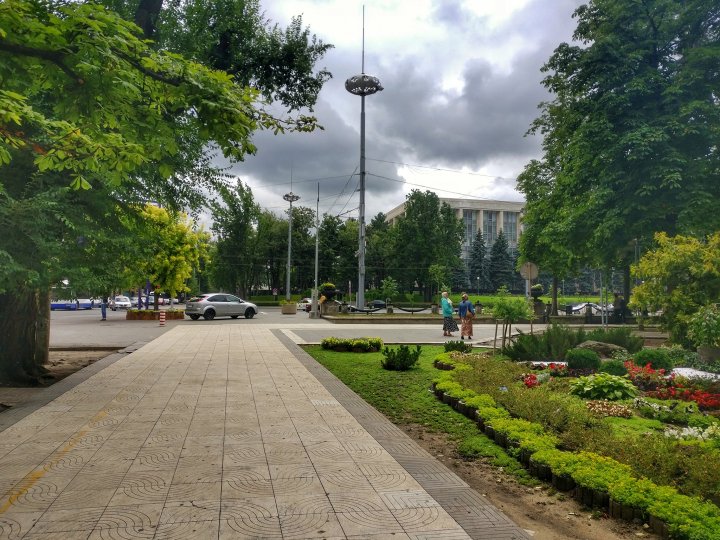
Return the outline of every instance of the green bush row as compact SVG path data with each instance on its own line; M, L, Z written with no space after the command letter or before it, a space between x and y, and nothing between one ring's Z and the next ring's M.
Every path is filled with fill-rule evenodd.
M329 337L321 340L321 346L323 349L336 350L343 350L357 352L377 352L382 348L383 342L381 338L373 337L351 338L343 338Z
M507 410L497 406L492 396L479 394L454 381L452 372L442 372L434 381L435 390L462 401L465 407L475 410L474 416L486 426L507 438L509 454L519 456L523 453L534 463L548 467L553 475L570 477L577 485L608 495L611 500L626 506L637 508L647 515L662 520L674 538L690 540L717 539L720 528L720 509L713 504L694 497L680 494L675 488L658 485L649 480L634 477L631 468L613 459L588 452L575 453L558 449L558 438L545 433L544 427L540 424L510 417Z

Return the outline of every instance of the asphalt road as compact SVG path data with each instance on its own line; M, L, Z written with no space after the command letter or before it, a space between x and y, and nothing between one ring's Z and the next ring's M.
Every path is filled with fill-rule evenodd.
M264 325L281 330L298 344L319 343L322 338L332 336L344 338L368 336L379 337L386 343L442 343L446 341L459 339L459 332L452 338L442 337L441 320L436 324L372 324L372 315L368 316L368 323L358 324L335 324L323 319L310 319L309 314L299 311L294 315L281 315L279 307L260 307L260 312L252 319L216 319L212 321L198 320L168 320L162 328L157 321L125 321L125 311L107 311L107 320L100 322L100 309L73 311L51 311L50 348L122 348L151 341L169 329L179 325L208 325L227 324ZM495 326L476 324L474 330L475 343L490 340L494 337ZM530 332L530 325L519 325L518 329L524 332ZM545 326L534 324L536 330Z

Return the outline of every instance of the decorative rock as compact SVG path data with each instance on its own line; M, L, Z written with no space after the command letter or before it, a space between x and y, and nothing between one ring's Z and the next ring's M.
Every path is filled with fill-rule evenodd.
M580 348L592 350L598 354L602 358L611 358L614 352L619 351L625 352L627 350L620 346L608 343L605 343L596 341L588 340L578 345L577 348Z

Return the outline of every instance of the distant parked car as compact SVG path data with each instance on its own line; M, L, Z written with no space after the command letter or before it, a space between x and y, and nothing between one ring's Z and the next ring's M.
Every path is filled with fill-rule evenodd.
M571 310L573 315L584 315L588 306L591 308L591 313L594 315L599 315L603 313L603 311L608 314L612 314L613 310L613 305L606 306L602 306L598 304L590 302L585 302L579 304L573 305Z
M207 293L190 299L186 302L185 309L185 314L189 316L192 320L198 320L201 316L207 320L211 320L216 317L225 316L229 316L233 318L237 318L242 315L247 319L252 319L258 310L256 305L230 294L224 293Z
M77 307L77 309L92 309L94 306L94 302L92 299L86 298L78 298L80 299L76 299Z
M297 310L306 311L310 311L312 302L313 301L309 298L304 298L297 302Z
M55 310L78 310L78 303L74 300L59 299L51 301L50 309L54 311Z
M368 308L372 309L377 308L385 308L387 303L383 300L379 299L375 299L367 303Z
M131 301L129 297L121 295L118 295L110 300L110 307L112 311L116 311L118 309L128 309L132 307Z

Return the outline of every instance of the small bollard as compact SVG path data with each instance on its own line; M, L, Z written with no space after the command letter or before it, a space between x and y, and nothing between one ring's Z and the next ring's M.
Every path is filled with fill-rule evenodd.
M165 326L166 315L164 311L160 311L159 316L159 326L163 327L164 326Z

